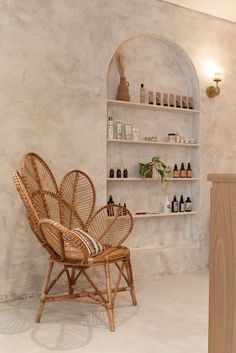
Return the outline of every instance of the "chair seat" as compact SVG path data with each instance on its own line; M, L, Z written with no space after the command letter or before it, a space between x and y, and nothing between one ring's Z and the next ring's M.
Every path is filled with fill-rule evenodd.
M100 254L96 256L92 257L89 257L87 261L84 261L82 254L78 251L73 248L66 246L65 247L65 261L68 262L75 262L81 265L82 264L86 266L86 264L92 265L93 263L94 265L103 264L109 260L109 262L121 260L126 258L130 256L130 251L127 247L123 246L114 247L110 247L106 249Z

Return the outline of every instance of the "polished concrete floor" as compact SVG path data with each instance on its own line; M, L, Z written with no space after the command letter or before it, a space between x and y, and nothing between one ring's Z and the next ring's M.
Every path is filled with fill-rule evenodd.
M113 334L108 328L106 315L103 309L94 305L68 302L49 303L46 307L40 324L34 324L34 317L38 303L36 299L25 300L0 304L0 353L35 353L54 352L111 353L207 353L208 283L208 273L198 273L196 274L185 274L163 277L150 281L136 283L138 306L132 306L130 300L129 293L120 293L117 303L116 314L116 330Z

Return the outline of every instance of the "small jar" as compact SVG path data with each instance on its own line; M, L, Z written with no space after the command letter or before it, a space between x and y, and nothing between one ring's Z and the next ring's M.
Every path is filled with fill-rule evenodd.
M174 133L169 133L168 136L168 142L175 143L176 141L176 134Z

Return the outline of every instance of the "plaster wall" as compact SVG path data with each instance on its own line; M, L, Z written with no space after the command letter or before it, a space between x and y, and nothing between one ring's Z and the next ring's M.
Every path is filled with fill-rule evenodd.
M33 151L39 154L49 163L59 180L68 169L79 168L88 173L94 182L97 192L97 206L101 206L106 200L106 126L107 70L113 54L119 45L129 37L148 32L160 35L182 47L194 64L199 79L201 104L201 202L200 247L186 253L175 251L155 257L148 256L153 269L163 266L162 274L188 270L197 270L206 266L209 228L209 192L210 186L206 179L208 172L235 172L234 162L236 156L235 133L235 95L236 55L234 50L236 42L236 25L229 22L155 0L120 0L119 2L107 0L80 1L50 0L28 0L20 1L0 0L0 118L1 124L0 135L1 185L0 208L1 241L0 254L0 300L6 300L13 297L34 294L39 291L46 261L45 254L32 235L25 219L25 214L12 182L11 175L12 171L18 168L21 157L25 152ZM221 96L211 100L205 95L205 89L209 82L203 71L205 62L212 58L224 67L226 74L221 86ZM134 260L134 272L148 275L148 264L142 260L142 250L140 256L136 254ZM169 270L165 272L165 261L159 262L163 256L172 261L168 263Z

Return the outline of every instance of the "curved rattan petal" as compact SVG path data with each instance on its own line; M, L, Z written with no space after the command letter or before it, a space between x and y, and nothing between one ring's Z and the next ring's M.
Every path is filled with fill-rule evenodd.
M49 253L55 260L59 260L58 256L51 247L48 243L46 239L40 231L39 228L39 217L31 200L28 194L23 181L21 177L19 172L14 172L13 175L13 180L17 190L25 207L27 215L28 220L31 228L36 237L41 244Z
M78 226L84 229L87 229L87 225L91 219L93 212L95 204L95 191L94 186L90 178L83 172L79 170L73 170L68 173L64 176L60 185L60 191L59 191L61 206L61 220L64 225L70 229L72 229Z
M26 154L22 159L21 166L21 174L28 193L38 213L40 218L51 218L56 221L60 221L60 210L58 198L58 187L55 179L50 169L43 159L36 154L31 152Z
M83 258L88 258L89 253L84 243L77 234L60 224L50 219L42 219L39 223L39 227L41 232L44 236L48 243L53 249L61 258L61 262L65 260L65 245L70 247L79 252Z
M114 205L110 206L106 205L97 211L91 220L88 226L88 232L104 245L117 246L123 243L130 233L133 227L133 218L130 212L125 208L119 205Z

